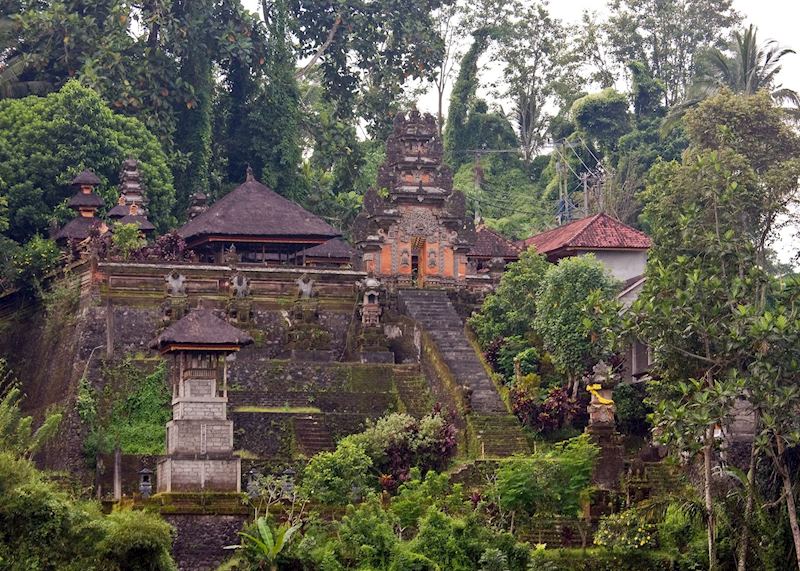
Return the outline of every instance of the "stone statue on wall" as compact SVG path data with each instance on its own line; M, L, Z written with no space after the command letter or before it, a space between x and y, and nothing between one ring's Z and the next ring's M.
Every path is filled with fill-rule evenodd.
M437 265L437 252L434 250L430 250L428 253L428 267L432 269L436 267Z
M298 299L311 299L313 296L313 288L315 281L309 278L308 274L303 274L300 278L296 280L298 287Z
M240 273L238 273L231 278L230 283L233 295L235 298L240 299L246 298L250 293L250 280Z
M238 263L239 259L236 248L234 244L232 244L229 249L225 250L224 259L225 264L230 265L228 266L235 267Z
M165 277L168 296L186 296L186 277L178 272L176 269Z

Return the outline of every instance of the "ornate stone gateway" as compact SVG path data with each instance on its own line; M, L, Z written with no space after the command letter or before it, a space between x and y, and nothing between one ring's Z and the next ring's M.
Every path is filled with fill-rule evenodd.
M400 286L446 286L463 282L467 273L467 254L474 239L471 221L466 220L464 194L453 191L451 170L442 163L443 149L434 118L429 114L422 115L413 109L408 115L398 114L395 119L393 132L387 143L387 157L379 172L377 189L370 189L365 196L363 209L354 225L353 233L361 258L362 269L388 283Z

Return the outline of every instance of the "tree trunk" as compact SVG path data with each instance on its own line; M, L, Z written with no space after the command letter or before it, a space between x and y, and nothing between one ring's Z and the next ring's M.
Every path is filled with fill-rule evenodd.
M704 501L706 514L708 541L709 571L715 571L717 570L715 517L713 509L712 482L713 427L709 427L706 434L705 445L703 449L704 465Z
M754 505L754 491L755 465L757 456L755 443L751 443L751 451L749 465L747 475L747 491L742 534L737 550L737 571L746 571L750 537L750 528Z
M444 83L442 83L442 88L437 90L438 92L438 107L437 116L438 120L437 123L438 131L440 138L443 134L443 125L444 121L443 114L443 97Z
M791 477L784 460L785 445L780 435L776 435L778 454L776 460L779 464L778 468L783 482L784 492L793 540L798 569L800 569L800 527L798 523L795 499Z

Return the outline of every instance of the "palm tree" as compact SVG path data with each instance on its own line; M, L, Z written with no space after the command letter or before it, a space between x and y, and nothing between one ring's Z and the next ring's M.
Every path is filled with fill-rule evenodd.
M694 98L703 99L725 87L736 93L752 95L761 90L769 90L772 97L777 103L788 103L795 107L800 107L800 96L797 91L776 85L777 74L781 71L781 59L796 52L792 49L781 46L776 40L769 40L760 45L758 41L756 28L752 24L743 32L736 32L731 48L732 56L727 55L718 49L711 49L700 58L700 69L692 90Z
M672 107L662 126L662 134L665 134L677 125L688 110L725 88L739 94L752 95L761 90L769 90L772 98L779 104L788 104L786 111L792 118L800 119L800 94L796 91L776 84L777 76L782 68L780 61L787 55L797 53L792 49L783 47L775 40L769 40L760 46L757 37L757 29L752 24L743 32L736 32L730 47L730 56L715 47L698 56L698 69L692 85L685 101Z

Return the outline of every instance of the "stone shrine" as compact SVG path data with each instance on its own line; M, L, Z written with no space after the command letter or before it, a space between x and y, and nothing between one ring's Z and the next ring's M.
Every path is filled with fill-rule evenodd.
M210 310L196 309L163 331L150 345L171 358L170 372L172 391L173 419L167 423L167 455L158 462L157 479L157 492L197 491L240 492L241 460L233 454L233 421L227 418L227 356L254 342L250 336L217 317Z
M393 132L387 142L386 160L379 170L377 188L370 189L364 197L363 208L353 226L353 235L362 257L362 269L386 283L402 286L440 286L455 285L465 280L467 273L467 256L473 241L472 223L467 219L464 193L453 191L452 172L442 161L443 148L435 120L430 114L421 114L414 108L408 115L401 113L395 117Z

